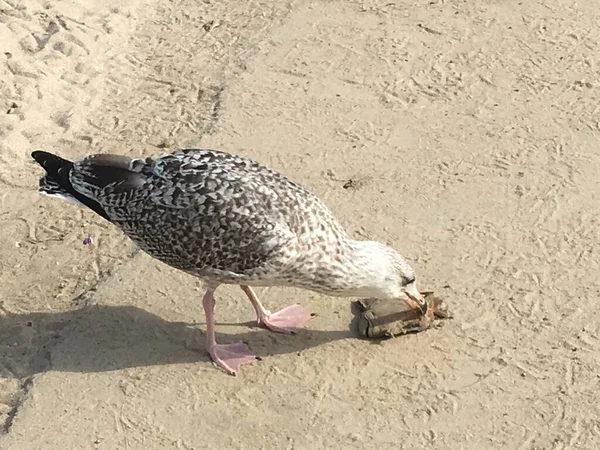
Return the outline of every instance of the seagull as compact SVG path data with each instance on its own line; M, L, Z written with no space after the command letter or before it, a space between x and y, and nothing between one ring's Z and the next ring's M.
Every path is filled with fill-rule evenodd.
M215 337L214 314L214 292L221 283L239 285L254 308L259 325L275 332L290 334L310 320L311 315L297 304L272 313L263 306L252 288L258 286L292 286L335 297L362 297L402 300L421 314L428 314L427 302L417 288L414 269L396 250L379 242L352 240L327 206L307 189L283 175L253 160L223 151L208 149L186 148L152 158L139 158L110 154L94 154L74 162L44 151L35 151L30 155L46 171L39 179L39 191L88 208L116 226L149 255L168 265L201 279L207 287L202 300L206 321L207 350L214 364L233 376L240 366L257 360L244 343L218 344Z

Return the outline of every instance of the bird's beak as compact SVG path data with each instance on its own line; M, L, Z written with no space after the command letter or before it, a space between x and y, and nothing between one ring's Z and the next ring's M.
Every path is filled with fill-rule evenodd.
M416 303L423 314L427 313L428 305L424 297L418 290L414 282L405 286L404 289L405 294L409 297L409 299Z

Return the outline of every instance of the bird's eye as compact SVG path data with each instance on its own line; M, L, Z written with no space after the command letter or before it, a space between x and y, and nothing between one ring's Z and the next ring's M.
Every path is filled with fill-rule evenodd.
M408 285L414 283L416 280L415 276L410 276L412 277L405 277L403 281L404 281L404 285Z

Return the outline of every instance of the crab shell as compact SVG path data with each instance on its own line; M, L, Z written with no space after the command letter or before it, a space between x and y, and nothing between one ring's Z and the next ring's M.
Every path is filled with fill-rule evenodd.
M393 337L423 331L439 323L434 319L444 319L451 318L445 302L441 299L432 295L432 292L425 292L424 295L428 303L428 307L433 309L433 315L423 315L418 311L411 309L403 302L375 299L362 299L355 302L361 312L358 318L358 332L361 337L376 338Z

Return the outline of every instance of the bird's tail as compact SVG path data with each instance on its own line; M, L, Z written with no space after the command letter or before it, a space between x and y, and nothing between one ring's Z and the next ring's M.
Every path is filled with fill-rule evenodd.
M73 187L70 180L70 173L73 167L73 162L69 161L51 153L43 151L35 151L30 155L45 169L46 173L39 178L39 186L38 190L43 194L60 198L68 202L88 207L105 219L110 220L107 214L98 202L76 191Z

